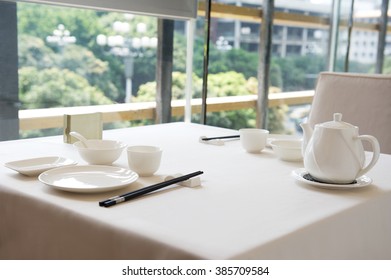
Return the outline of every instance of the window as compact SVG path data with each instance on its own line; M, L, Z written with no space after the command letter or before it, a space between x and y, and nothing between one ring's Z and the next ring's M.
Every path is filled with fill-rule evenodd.
M17 2L19 17L17 24L11 25L10 14L0 8L0 35L7 38L18 30L19 56L13 59L19 62L19 92L16 101L0 95L3 115L11 106L13 111L1 119L1 134L5 127L11 127L9 119L18 122L18 110L26 108L53 107L56 102L68 102L66 106L132 102L131 105L155 99L155 70L158 64L153 38L157 36L157 18L100 9L68 8ZM272 42L272 57L270 67L271 94L313 90L318 72L327 70L344 71L348 42L350 42L349 72L371 72L375 64L378 33L374 26L380 21L367 11L378 10L380 1L363 0L355 2L354 22L361 22L355 26L349 39L346 24L350 6L348 1L341 1L340 25L337 29L337 37L330 33L332 0L313 1L307 0L276 0ZM261 20L244 14L242 9L262 9L262 0L230 1L216 0L212 4L227 4L239 7L220 8L218 13L212 14L208 85L208 98L253 95L257 95L257 84ZM174 21L173 85L172 92L173 99L183 99L186 76L186 37L187 21L180 19ZM255 107L236 110L235 105L209 107L207 124L237 129L257 125ZM269 130L275 133L291 133L296 131L297 115L303 116L308 106L296 108L281 105L277 108L270 108ZM203 74L204 15L201 11L194 26L193 97L198 99L201 95ZM154 111L146 109L141 120L124 123L109 123L107 128L125 125L141 125L150 123ZM0 40L0 67L13 56L6 51L14 48L5 45L13 40ZM0 94L4 93L4 79L9 84L13 80L1 73L10 73L11 67L0 71ZM152 40L134 40L136 48L130 49L124 46L140 32ZM50 70L52 74L66 81L59 82L41 77ZM34 132L27 132L26 126L21 128L21 137L32 137ZM60 44L58 38L47 38L58 34L69 36ZM109 1L95 0L87 2L111 5ZM40 77L44 82L40 87L32 84ZM329 66L332 59L330 53L336 53L335 65ZM193 113L193 121L199 122L200 116ZM172 120L182 120L179 112ZM54 95L59 89L68 94ZM50 8L59 12L42 13ZM0 0L0 4L5 5L10 3ZM335 38L339 38L334 44L329 43ZM362 42L368 42L365 51ZM34 11L31 7L43 7ZM37 99L38 94L46 98ZM17 79L14 83L18 92ZM16 62L13 71L17 73ZM71 17L65 13L75 13ZM199 10L203 9L201 0ZM233 15L239 11L241 16ZM388 45L387 54L391 53ZM76 6L79 1L73 0Z
M1 36L0 53L4 54L9 49L15 50L13 56L0 54L0 65L6 68L14 67L14 71L0 76L0 89L14 80L13 88L1 89L0 104L10 112L0 118L1 131L0 140L56 134L62 134L62 128L42 130L33 130L23 127L19 136L19 125L18 112L33 109L70 107L79 106L104 105L151 100L155 98L157 58L156 54L157 40L157 17L117 12L104 11L109 4L105 1L88 1L97 5L98 10L72 7L64 7L22 2L14 3L0 1L0 17L3 21L0 28ZM181 73L180 79L185 80L185 72L186 62L183 55L186 51L186 40L183 20L179 19L174 21L183 27L175 35L174 71ZM147 10L143 12L160 13L171 18L176 15L170 11L180 13L180 18L186 18L196 14L196 1L182 1L172 9L159 4L154 6L155 11ZM126 1L117 1L112 4L119 10L125 9ZM104 128L114 128L130 124L126 123L109 123ZM4 44L4 37L16 38L12 46ZM77 6L84 1L68 1ZM133 3L131 8L140 12L139 7ZM175 98L183 98L183 91L181 96L176 94ZM164 12L168 8L171 14ZM155 7L162 8L161 12ZM8 57L14 57L11 61Z

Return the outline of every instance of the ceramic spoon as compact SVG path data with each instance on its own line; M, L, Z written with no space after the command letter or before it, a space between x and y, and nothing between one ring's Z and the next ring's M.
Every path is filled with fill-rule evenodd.
M88 148L88 146L87 141L88 141L84 136L77 132L73 131L72 132L68 133L72 136L76 138L81 141L84 147L87 148Z

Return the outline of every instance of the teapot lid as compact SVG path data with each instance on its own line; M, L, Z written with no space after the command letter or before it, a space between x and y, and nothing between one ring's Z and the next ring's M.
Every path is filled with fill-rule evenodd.
M355 126L353 125L342 121L342 114L340 113L334 113L333 117L333 121L326 122L321 124L321 126L325 128L340 129L344 129L355 128Z

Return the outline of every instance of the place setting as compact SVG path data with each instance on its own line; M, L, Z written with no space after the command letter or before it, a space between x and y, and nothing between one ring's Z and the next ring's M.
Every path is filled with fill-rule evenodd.
M238 130L239 134L220 136L216 136L210 137L202 136L198 139L200 143L210 144L219 146L223 146L228 141L239 140L243 149L248 153L253 154L261 153L266 148L271 149L280 160L290 162L299 162L303 159L301 150L302 148L302 140L295 135L286 135L270 134L268 130L255 128L243 128Z
M85 165L53 169L40 174L38 178L42 183L63 191L82 193L98 193L111 191L124 188L137 181L139 177L151 177L156 173L160 166L163 152L162 149L156 146L137 145L127 147L128 168L104 165ZM162 182L146 187L100 202L100 206L109 207L114 205L160 189L175 184L179 184L192 187L200 185L200 178L196 182L191 178L203 174L202 170L188 174L182 175L183 174L167 176ZM95 153L93 159L99 160L100 153ZM193 183L198 182L198 184Z
M72 145L87 164L83 165L79 165L76 161L66 158L55 156L44 157L28 159L10 162L5 163L5 166L26 176L35 177L44 184L54 189L67 192L78 193L99 193L108 192L124 188L135 182L141 177L151 177L156 173L160 166L163 152L161 148L156 146L139 145L129 146L119 141L114 140L92 139L87 139L82 135L76 132L70 132L71 135L79 140ZM128 200L157 190L171 185L176 184L187 187L194 187L202 185L199 175L204 174L201 170L184 175L180 174L168 175L164 177L162 182L148 186L120 196L120 200L124 199ZM128 168L113 165L119 158L126 148ZM120 202L116 198L115 203L107 201L104 203L100 203L100 206L108 207Z

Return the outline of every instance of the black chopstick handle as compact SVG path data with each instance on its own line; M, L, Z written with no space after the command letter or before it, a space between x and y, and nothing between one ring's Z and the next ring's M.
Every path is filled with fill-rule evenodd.
M240 138L240 135L229 135L231 136L226 136L212 137L208 137L202 138L203 141L207 141L211 140L222 139L239 138Z
M203 172L201 171L197 171L192 173L175 178L159 183L140 189L114 197L108 199L103 201L99 202L99 206L109 207L114 205L143 195L157 190L179 182L185 181L193 177L203 174Z

